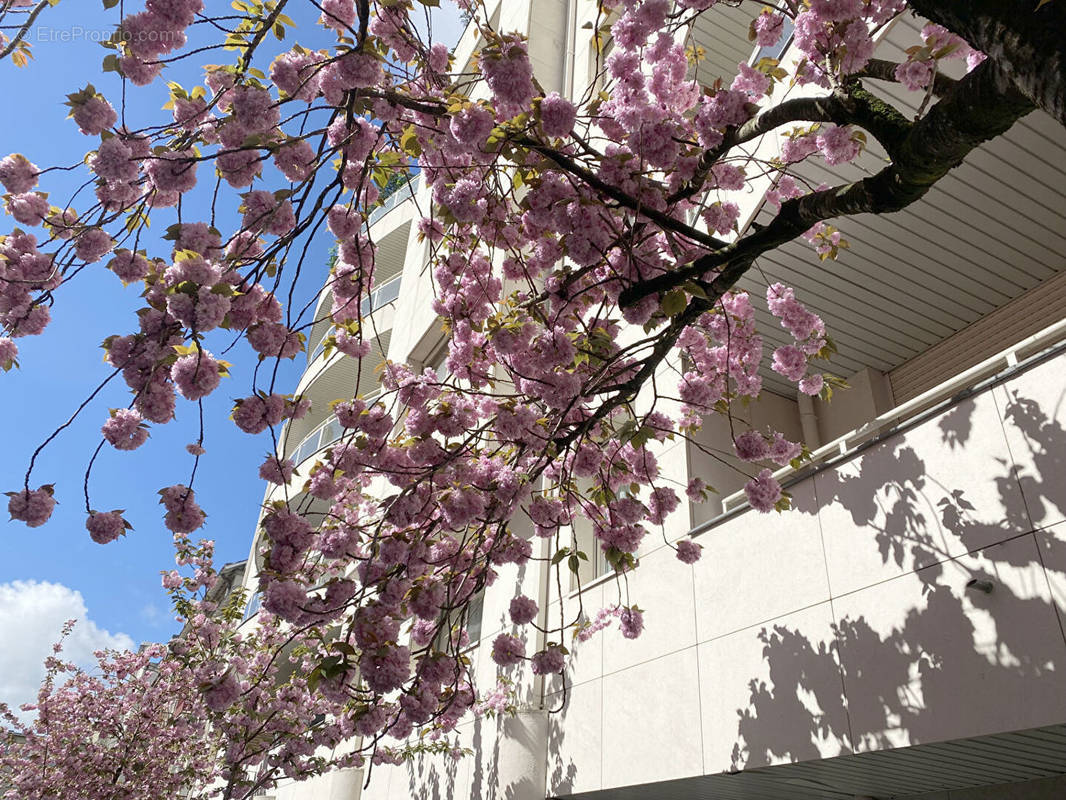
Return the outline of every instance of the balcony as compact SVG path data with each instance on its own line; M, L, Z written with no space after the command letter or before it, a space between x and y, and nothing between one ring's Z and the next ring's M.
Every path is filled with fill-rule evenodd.
M401 280L402 275L397 275L387 281L362 300L360 306L360 315L364 318L393 302L399 297ZM327 326L311 353L307 363L313 362L324 352L326 340L332 332Z
M406 184L393 192L376 208L370 214L367 221L367 227L371 228L392 210L405 201L414 197L421 186L421 176L417 175Z
M345 429L331 412L326 419L302 439L297 447L291 451L290 456L297 467L316 453L338 441L343 436ZM368 404L372 404L380 392L373 392L363 398Z

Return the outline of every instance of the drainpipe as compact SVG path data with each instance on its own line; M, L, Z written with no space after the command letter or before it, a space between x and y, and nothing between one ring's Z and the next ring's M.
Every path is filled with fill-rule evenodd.
M577 0L566 0L566 26L565 43L563 51L563 96L569 100L573 101L574 74L576 51Z
M813 398L805 393L799 392L797 398L797 403L804 440L809 449L813 451L818 448L821 444Z

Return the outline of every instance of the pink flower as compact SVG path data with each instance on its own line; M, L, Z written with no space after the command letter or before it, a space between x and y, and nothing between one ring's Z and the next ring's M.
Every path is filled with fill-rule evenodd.
M181 575L175 570L171 570L163 573L162 582L163 587L169 590L175 589L181 586L183 582Z
M117 120L117 114L109 102L99 94L94 94L81 101L74 101L72 116L83 134L90 135L99 135L105 130L113 126Z
M805 394L812 396L816 396L820 394L824 385L824 378L822 374L818 373L814 373L806 376L799 382L798 386L799 390Z
M821 129L815 140L817 147L829 165L834 165L849 162L858 155L861 143L852 137L852 130L847 127L834 125Z
M732 231L739 217L740 210L738 204L731 202L715 202L708 206L703 213L708 229L720 234L725 234Z
M686 489L686 495L690 502L694 503L701 502L705 499L705 494L708 488L706 484L701 478L696 477L689 480Z
M491 114L483 107L477 104L469 104L452 116L449 127L451 133L459 143L477 152L481 149L493 127L493 119Z
M275 165L289 181L296 183L302 182L312 174L313 167L317 157L311 145L305 139L299 139L280 148L273 157Z
M319 24L339 31L344 31L352 26L356 19L356 11L353 0L323 0L321 5L322 11Z
M17 363L18 347L12 339L5 337L0 337L0 369L9 370Z
M256 395L236 401L232 415L235 423L242 431L252 434L260 433L269 426L278 424L285 418L286 404L285 397L276 393L264 397Z
M428 61L430 69L436 72L445 72L448 68L450 60L450 52L448 47L444 44L439 42L432 45L430 49Z
M769 453L769 447L764 436L756 430L743 432L734 439L734 447L737 455L741 460L750 462L759 461L768 457Z
M240 686L232 671L227 671L221 678L204 689L204 701L212 711L221 712L233 705L240 695Z
M656 487L651 492L648 502L648 510L647 519L654 524L662 524L668 515L678 508L680 500L673 488L665 487Z
M54 488L50 485L45 485L35 490L24 489L18 492L8 492L9 500L8 509L12 519L25 522L28 527L38 527L42 525L50 518L57 501L53 498Z
M770 47L777 44L781 37L783 29L784 18L782 14L772 12L770 9L764 9L762 13L755 19L753 24L756 36L755 43L760 47Z
M676 557L682 562L688 564L692 564L700 559L702 552L702 546L690 540L682 540L676 543Z
M361 676L372 692L386 693L399 688L410 675L410 650L405 646L392 645L377 650L364 652L359 661Z
M78 258L88 263L96 262L113 249L114 243L110 236L102 228L91 228L78 235L75 241L75 252Z
M802 446L798 443L792 442L785 438L780 432L775 432L772 443L771 442L769 455L770 459L780 466L786 466L794 459L799 457L802 453Z
M775 505L782 497L781 486L772 475L769 469L763 469L758 476L748 481L744 488L745 493L751 506L757 510L765 513L774 509Z
M181 484L168 487L159 492L161 498L160 503L164 505L166 512L164 523L167 528L175 533L191 533L202 526L206 516L195 501L195 493L189 488Z
M540 103L541 124L545 135L551 138L562 138L570 135L576 120L576 107L556 92L550 92Z
M642 611L635 607L630 607L622 608L619 614L619 621L622 634L625 638L632 639L638 638L644 627Z
M538 611L537 603L531 598L521 594L510 600L509 610L510 618L515 624L522 625L530 623L536 618Z
M93 541L99 544L107 544L125 533L128 525L121 515L121 511L101 512L91 511L86 523L86 527Z
M935 62L931 59L924 60L912 60L901 63L895 68L894 73L895 79L910 90L915 91L923 90L928 87L932 79Z
M146 170L155 188L163 193L183 193L189 191L196 185L197 163L195 153L190 150L169 152L150 158L147 163ZM221 154L217 160L220 170L224 158L231 154ZM244 153L250 151L238 151Z
M143 424L143 419L139 411L128 409L112 410L111 416L104 424L101 430L104 437L115 449L127 451L139 448L147 439L149 434L147 429Z
M565 664L565 657L560 647L551 644L549 647L532 655L532 670L534 674L542 675L549 674L560 673L564 670Z
M289 580L271 581L265 588L262 604L264 609L277 616L290 622L298 623L306 616L303 607L309 602L306 593L296 582Z
M16 195L30 191L37 183L37 177L40 171L37 166L20 154L11 154L0 160L0 181L8 192Z
M524 658L524 645L520 639L508 634L500 634L494 640L492 646L492 658L500 667L509 667L515 665Z
M749 66L742 62L738 66L739 70L730 87L732 90L744 92L754 98L758 98L767 93L771 82L770 77L765 73Z
M26 193L12 195L6 198L7 211L21 224L33 226L39 225L49 213L49 204L46 196L39 192L28 192Z
M480 68L496 101L505 116L512 116L522 111L533 97L535 90L532 80L533 72L528 56L526 42L514 35L507 35L502 38L498 51L482 51Z
M291 459L279 460L275 455L268 455L266 459L259 469L259 478L278 485L286 485L291 481L294 473L295 466Z
M222 367L218 361L207 351L199 351L179 357L171 369L171 377L182 396L189 400L197 400L211 393L220 383Z
M792 381L799 381L804 377L807 366L807 358L803 351L793 345L787 345L778 348L774 351L772 369Z
M142 280L149 272L151 268L151 262L144 256L126 249L119 249L107 265L126 285Z

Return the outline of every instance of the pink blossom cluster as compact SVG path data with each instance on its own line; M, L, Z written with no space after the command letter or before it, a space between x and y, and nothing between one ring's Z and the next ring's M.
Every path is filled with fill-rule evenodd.
M514 35L501 36L497 47L482 49L479 66L502 118L513 116L525 110L534 95L533 74L525 41Z
M147 440L149 433L141 415L138 411L131 409L112 410L109 418L102 427L102 434L109 444L119 450L133 450L138 448Z
M129 525L122 516L122 512L117 510L109 512L90 512L86 522L86 527L93 541L99 544L106 544L117 539L120 535L124 535Z
M47 306L38 302L39 293L54 289L60 285L62 279L58 272L52 255L40 252L37 246L37 238L32 234L17 229L11 234L0 238L0 328L12 339L41 333L50 321L51 316Z
M774 351L773 369L788 379L798 383L801 391L807 394L816 395L821 391L824 380L820 374L808 374L809 361L821 353L827 342L824 322L795 298L794 291L779 283L774 283L767 288L767 304L771 313L781 321L781 326L789 332L797 344L779 347Z
M962 38L935 24L928 24L921 30L924 47L916 48L909 52L907 61L896 66L894 73L896 80L912 91L920 91L929 89L937 70L939 59L962 58L966 60L967 70L972 70L986 58L985 54L969 46Z
M35 490L31 490L27 488L17 492L8 492L8 510L12 519L25 522L28 527L40 527L49 519L57 502L54 497L54 487L46 485Z

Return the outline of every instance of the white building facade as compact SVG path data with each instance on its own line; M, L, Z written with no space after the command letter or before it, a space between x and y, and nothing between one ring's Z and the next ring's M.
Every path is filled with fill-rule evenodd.
M828 404L802 396L768 372L764 400L741 414L752 427L772 426L816 451L810 467L782 475L795 507L785 514L761 515L745 508L738 472L680 440L656 453L663 473L683 483L699 476L721 493L706 504L683 506L666 523L670 541L692 534L704 552L693 566L679 562L671 548L650 536L628 581L629 596L645 610L645 632L632 641L609 629L571 647L566 675L545 679L520 666L502 673L491 659L491 641L512 628L506 606L518 591L534 598L547 614L588 615L620 601L621 584L594 564L586 566L582 591L559 592L540 562L507 567L485 592L468 653L479 688L492 689L501 673L513 682L518 710L514 716L467 718L454 733L468 757L424 756L402 765L333 774L274 790L277 800L292 798L604 798L926 798L940 800L1066 797L1066 674L1066 131L1038 111L977 151L912 208L892 216L849 219L840 224L852 246L835 261L820 262L802 240L764 256L739 286L762 299L768 282L781 281L824 319L840 350L831 365L852 386ZM370 233L377 247L376 290L363 309L377 339L363 365L319 346L329 331L328 308L317 309L306 371L294 391L312 399L312 414L286 429L283 454L306 466L341 435L329 402L377 390L373 359L439 365L443 334L433 311L427 247L416 233L429 194L417 184L392 196L370 219ZM494 28L527 34L531 61L544 89L579 98L595 69L595 4L586 0L498 0L487 4ZM729 82L739 61L755 58L746 30L760 7L718 5L688 34L707 54L699 75ZM903 17L881 34L878 57L902 61L922 22ZM712 418L699 435L707 448L730 450L729 426ZM770 215L762 196L768 186L744 196L742 225ZM899 107L914 110L922 100L888 83L877 87ZM477 52L477 31L471 26L455 49L457 67ZM837 182L831 167L811 165L807 177L815 184ZM773 347L776 326L763 307L763 334ZM254 543L245 588L256 592ZM546 541L534 539L535 555L548 556ZM877 165L873 147L859 163ZM758 143L771 156L776 141Z

